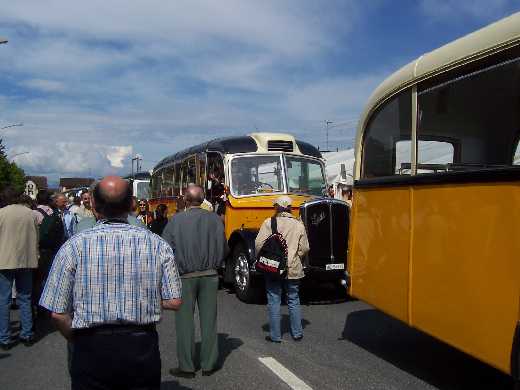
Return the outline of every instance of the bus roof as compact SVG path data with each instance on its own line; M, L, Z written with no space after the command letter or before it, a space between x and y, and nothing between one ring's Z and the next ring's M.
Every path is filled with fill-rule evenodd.
M361 116L358 127L358 141L366 121L374 109L390 96L409 86L434 75L451 69L461 64L483 56L499 48L506 48L520 40L520 12L512 15L467 35L419 57L391 75L378 86L370 97L364 111Z
M170 165L172 162L182 160L191 155L204 152L218 152L224 154L263 152L273 152L288 151L318 158L322 158L320 151L310 144L300 140L296 140L292 135L280 133L253 133L245 136L238 136L218 138L180 151L167 157L162 160L154 167L154 171L164 166Z

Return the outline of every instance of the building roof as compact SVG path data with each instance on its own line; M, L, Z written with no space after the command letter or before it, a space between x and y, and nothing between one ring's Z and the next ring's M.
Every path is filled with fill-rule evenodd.
M81 187L87 187L91 185L95 180L94 178L60 178L59 185L60 189L64 187L68 189L72 188Z
M48 189L48 186L47 177L43 176L26 176L26 181L31 181L35 183L39 190L44 189Z

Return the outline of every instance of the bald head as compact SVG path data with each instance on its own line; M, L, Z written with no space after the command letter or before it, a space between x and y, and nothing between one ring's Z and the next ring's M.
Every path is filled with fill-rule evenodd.
M93 193L93 206L97 213L103 218L116 218L123 217L125 219L131 208L132 202L132 191L129 182L117 176L107 176L100 181L95 187Z
M203 203L204 199L204 191L202 187L198 185L192 184L190 184L187 188L185 196L185 201L188 206L199 206Z

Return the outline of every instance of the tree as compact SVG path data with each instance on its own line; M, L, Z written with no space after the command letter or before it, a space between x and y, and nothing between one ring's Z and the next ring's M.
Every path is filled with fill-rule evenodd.
M20 168L13 162L9 162L5 153L5 146L0 138L0 191L9 186L13 186L17 190L23 191L25 184L25 176L24 171Z

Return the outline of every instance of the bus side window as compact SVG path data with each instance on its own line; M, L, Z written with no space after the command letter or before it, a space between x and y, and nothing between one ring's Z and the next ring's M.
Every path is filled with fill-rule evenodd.
M518 163L519 156L516 151L520 126L520 118L518 114L520 97L520 45L498 55L488 57L447 74L442 74L418 85L418 112L417 138L420 146L422 141L446 141L438 143L435 151L425 147L418 149L418 164L429 162L433 164L444 164L445 168L441 173L448 171L464 171L495 168L506 168Z
M362 163L362 178L369 178L399 175L406 175L410 174L411 152L410 144L411 138L411 113L412 109L411 96L411 90L407 89L383 104L372 116L366 128L363 140ZM409 142L407 147L404 141Z

